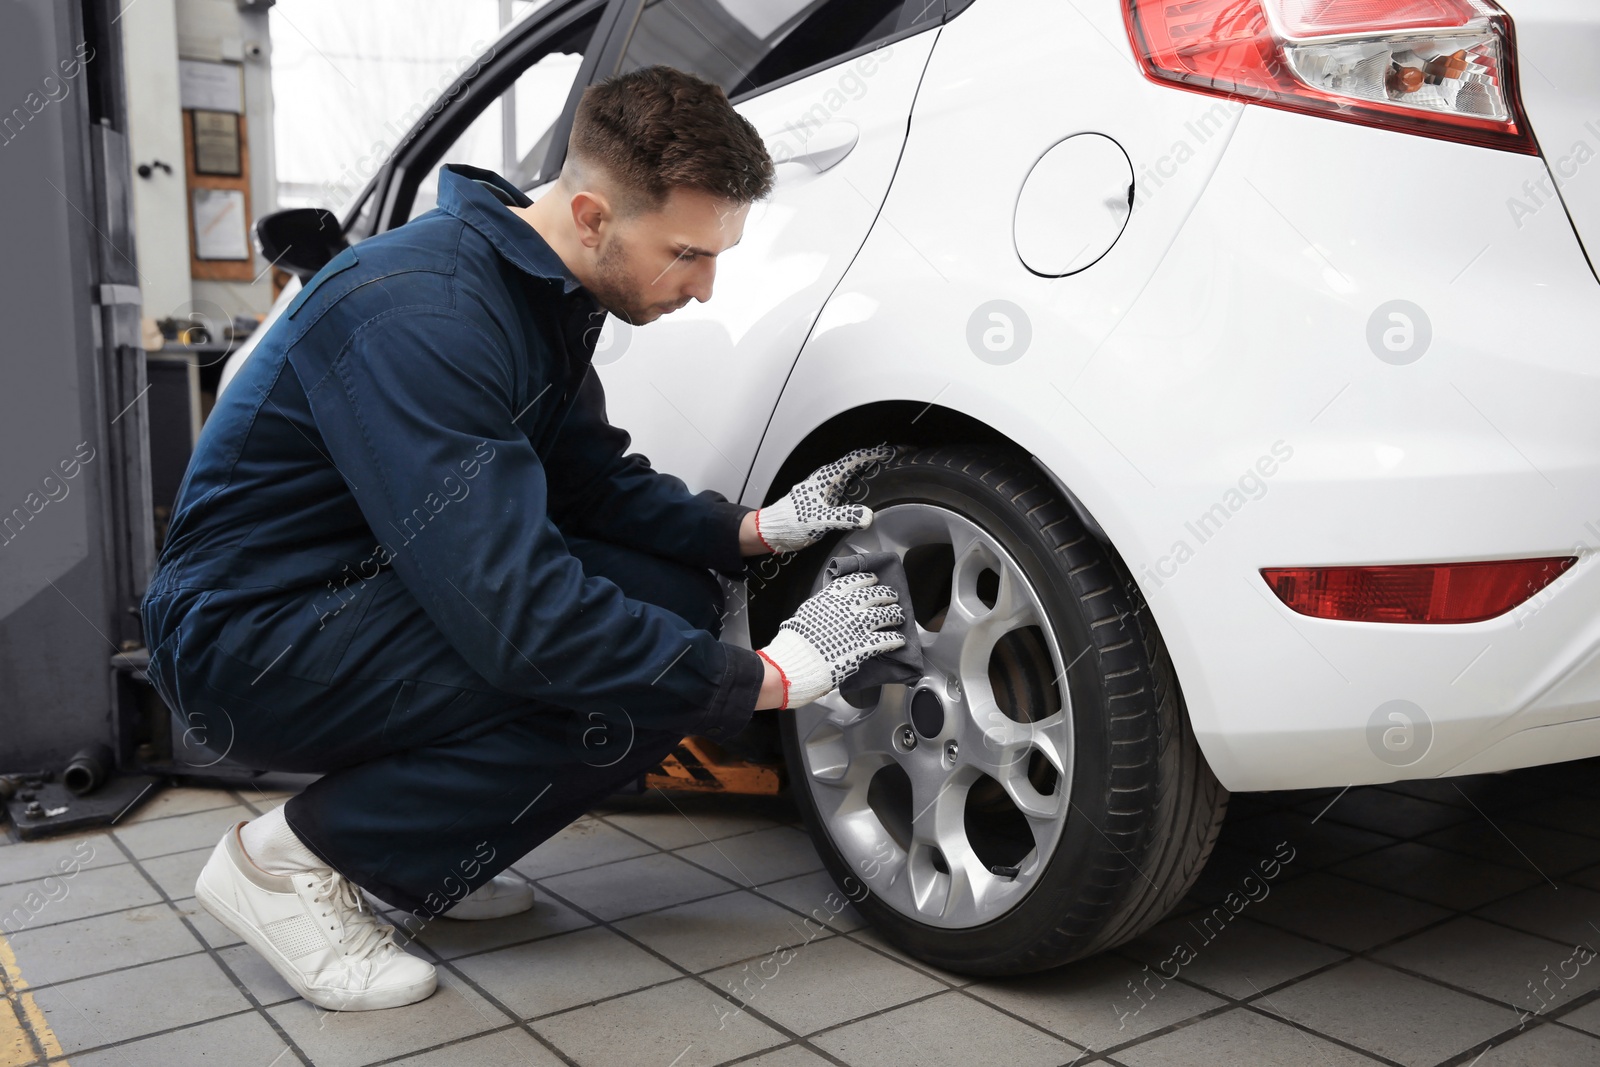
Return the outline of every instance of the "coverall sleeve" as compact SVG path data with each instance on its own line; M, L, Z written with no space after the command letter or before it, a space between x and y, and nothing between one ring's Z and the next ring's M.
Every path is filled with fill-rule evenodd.
M648 458L639 453L625 454L631 439L629 432L608 422L602 381L593 366L589 366L549 458L551 511L563 528L694 565L714 568L734 579L744 575L744 562L739 550L738 533L743 515L756 509L730 501L713 489L691 494L681 478L651 469Z
M689 627L670 611L626 597L613 581L586 575L548 513L548 473L510 406L521 382L507 345L461 314L444 307L412 306L389 310L360 325L331 362L312 351L290 362L301 377L320 436L381 545L410 520L421 532L390 552L392 566L451 644L491 686L577 710L621 708L638 727L717 737L737 733L752 715L765 667L755 653Z

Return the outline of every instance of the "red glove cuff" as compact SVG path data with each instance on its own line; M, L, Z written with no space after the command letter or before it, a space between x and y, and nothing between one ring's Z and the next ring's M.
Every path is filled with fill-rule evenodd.
M776 554L778 550L773 547L764 537L761 533L760 528L760 516L761 512L759 508L755 513L754 526L757 537L770 553Z
M772 658L761 651L757 649L757 654L767 662L771 664L779 673L783 688L783 700L777 710L787 709L789 693L789 682L786 674L781 667Z

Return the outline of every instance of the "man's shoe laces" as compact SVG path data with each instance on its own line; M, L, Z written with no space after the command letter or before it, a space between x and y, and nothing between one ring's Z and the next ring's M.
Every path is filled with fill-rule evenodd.
M379 924L374 915L365 908L361 893L348 879L330 868L313 875L317 880L313 888L312 899L314 903L330 905L320 913L323 920L336 919L328 924L328 929L338 935L345 955L351 962L360 961L372 964L375 956L380 957L399 950L392 940L393 926Z

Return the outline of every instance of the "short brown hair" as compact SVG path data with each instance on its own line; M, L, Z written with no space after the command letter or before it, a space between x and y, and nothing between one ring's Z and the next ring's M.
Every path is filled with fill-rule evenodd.
M741 204L764 198L771 190L775 166L756 128L732 108L722 87L666 65L654 65L606 79L586 89L578 105L569 142L568 158L575 157L580 168L590 162L604 169L622 188L635 195L632 203L618 206L624 213L660 208L673 187L692 187Z

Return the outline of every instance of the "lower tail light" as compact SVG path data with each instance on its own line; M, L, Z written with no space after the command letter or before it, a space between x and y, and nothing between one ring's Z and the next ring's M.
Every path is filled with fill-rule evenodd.
M1498 616L1535 596L1576 562L1575 556L1515 560L1385 566L1262 568L1261 575L1283 603L1298 613L1319 618L1361 622L1446 624L1477 622Z
M1125 15L1135 54L1150 79L1249 102L1412 133L1531 154L1538 152L1517 97L1511 22L1490 0L1125 0Z

